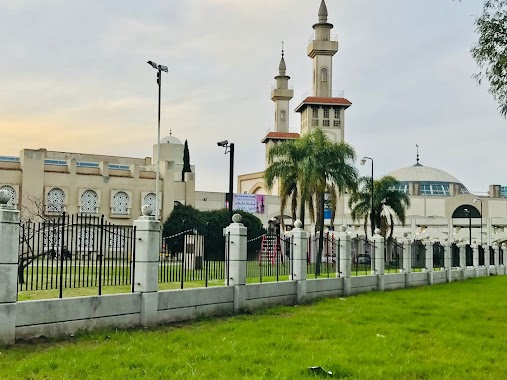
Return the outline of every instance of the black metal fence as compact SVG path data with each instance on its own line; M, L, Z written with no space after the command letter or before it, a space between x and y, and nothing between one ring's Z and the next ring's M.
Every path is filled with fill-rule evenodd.
M504 252L502 248L500 246L499 251L499 265L504 265Z
M481 266L485 266L485 251L483 246L481 245L480 244L477 248L478 254L478 265Z
M222 281L226 280L226 273L228 262L228 249L230 242L230 235L215 234L210 232L205 225L204 227L189 228L177 234L166 236L162 236L161 243L159 269L158 276L159 283L178 283L183 290L185 282L201 282L206 288L210 281Z
M474 254L473 249L468 243L465 248L465 266L468 267L473 267L473 258Z
M375 247L373 242L361 237L357 236L351 240L351 249L352 271L356 275L367 275L372 274L372 260L374 252Z
M278 233L274 229L272 233L264 234L252 239L248 240L247 245L247 278L258 278L259 282L276 281L292 279L293 269L293 237Z
M451 267L457 268L460 267L460 249L456 243L452 243L451 246Z
M494 265L495 263L495 251L493 247L491 245L489 248L489 261L490 265Z
M426 247L421 241L417 240L415 240L411 245L412 268L417 269L422 269L426 268Z
M445 265L444 260L444 252L445 250L443 245L439 242L435 242L433 245L433 269L440 269L444 268Z
M18 291L49 290L59 290L59 297L63 298L63 289L98 287L98 295L102 294L102 286L130 285L133 292L133 285L136 229L132 227L115 225L104 220L104 216L100 217L85 215L70 215L64 214L52 220L37 222L30 221L20 224L18 274Z
M385 245L385 255L384 253L385 271L388 273L398 273L402 268L404 252L405 248L403 244L399 243L395 240L387 239Z

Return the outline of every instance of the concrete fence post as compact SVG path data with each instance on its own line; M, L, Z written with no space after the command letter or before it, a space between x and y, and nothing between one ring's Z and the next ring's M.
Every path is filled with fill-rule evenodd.
M234 214L232 218L232 222L225 230L226 236L230 236L230 241L225 243L229 245L229 251L228 255L229 261L226 271L226 285L229 279L229 286L234 286L234 310L239 311L246 308L246 276L247 254L247 228L241 223L242 219L241 214Z
M297 289L297 301L301 302L306 296L307 262L308 248L308 238L309 234L303 229L303 223L299 219L295 223L295 228L290 232L293 240L293 279L296 283Z
M374 265L375 272L374 273L377 277L377 291L383 291L385 287L385 281L384 277L385 269L385 238L379 234L382 232L377 228L373 237L372 242L374 246L373 253L374 253L373 257Z
M344 296L349 296L351 293L351 236L346 232L347 226L343 225L340 227L340 231L337 235L339 242L340 246L339 259L339 274L342 279L342 290Z
M408 288L411 286L412 256L412 245L411 241L408 237L408 233L405 232L402 239L399 239L400 244L402 244L404 249L403 248L402 265L402 270L405 275L405 287Z
M3 189L0 193L0 344L10 345L15 342L16 307L17 295L17 275L19 246L19 231L20 213L12 206L7 205L11 195Z
M450 242L448 238L446 238L443 243L444 253L444 269L446 273L446 282L451 282L452 280L451 274L452 260L452 251Z
M458 245L459 249L459 254L460 254L459 258L460 258L459 262L461 274L461 279L465 279L466 259L466 244L462 243Z
M498 275L499 263L499 258L500 248L496 242L493 243L494 255L494 262L492 263L495 268L495 271Z
M474 277L479 277L479 251L478 246L474 240L473 246L472 244L471 247L473 255L473 261Z
M141 294L141 325L145 327L156 324L157 320L158 304L158 268L160 248L160 223L153 215L153 207L146 205L142 207L142 216L133 222L136 229L134 285L134 292Z
M425 250L425 270L427 273L427 280L429 285L433 285L433 250L434 242L429 241L425 243L424 242Z
M486 247L482 246L481 247L483 248L484 252L484 261L485 271L485 275L487 278L490 274L490 268L489 270L490 264L490 247L487 245Z

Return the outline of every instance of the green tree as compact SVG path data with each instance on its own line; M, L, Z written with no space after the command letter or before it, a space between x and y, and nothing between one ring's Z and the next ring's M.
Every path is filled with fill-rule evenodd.
M280 194L282 198L281 207L282 214L288 199L292 197L292 208L293 218L298 203L303 216L305 207L307 204L312 221L316 221L315 232L324 230L324 213L325 193L329 194L333 221L334 219L338 196L349 190L355 190L357 185L357 171L352 164L355 159L355 153L352 147L345 143L334 144L320 129L316 129L297 140L284 142L272 148L268 154L269 165L265 173L265 181L268 187L272 186L276 178L280 182ZM316 271L319 275L323 244L323 234L320 232Z
M392 238L394 227L394 220L395 216L404 226L406 219L406 210L410 205L410 199L407 194L396 189L400 183L394 177L390 176L385 176L377 180L373 181L374 196L373 203L373 214L371 198L372 184L371 177L361 177L359 181L359 186L358 190L352 193L348 203L351 210L351 215L353 220L363 219L365 232L366 235L368 219L374 223L370 223L372 237L376 228L380 228L382 236L386 237L388 229L390 232L390 238Z
M475 20L476 30L479 36L477 43L471 48L471 53L476 62L479 67L479 72L474 76L480 85L482 81L485 77L490 84L489 91L499 104L499 112L503 117L507 117L507 0L486 0L484 4L482 14Z
M186 139L184 145L183 160L182 179L183 182L185 179L185 173L191 173L190 158L189 150L188 146L188 142Z

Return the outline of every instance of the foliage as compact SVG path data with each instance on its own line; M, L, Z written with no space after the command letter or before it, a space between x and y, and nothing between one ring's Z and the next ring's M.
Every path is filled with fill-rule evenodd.
M270 308L245 315L222 317L205 317L191 323L155 327L151 329L111 330L78 333L67 341L47 340L17 345L0 351L0 371L2 379L228 379L317 379L308 372L308 367L318 365L334 373L332 378L363 379L504 379L507 362L505 352L507 309L505 305L507 276L496 276L390 292L373 292L344 299L333 298L306 305Z
M393 176L384 176L378 180L374 180L373 191L374 189L373 212L371 198L372 184L371 177L361 177L359 181L359 189L351 194L348 204L351 210L351 215L353 220L364 219L365 234L369 214L369 219L375 221L371 224L371 233L373 237L375 228L380 228L382 236L386 237L388 229L392 238L395 217L404 225L406 218L406 210L410 205L410 198L406 193L396 190L399 183Z
M485 77L490 84L489 91L499 104L499 109L500 113L503 117L507 117L507 0L486 0L483 7L483 11L480 17L475 20L476 30L479 35L479 39L471 50L472 55L478 65L480 70L475 76L479 85Z
M185 140L183 156L183 162L182 177L182 181L186 180L185 179L185 173L191 173L190 158L189 150L188 145L188 140Z

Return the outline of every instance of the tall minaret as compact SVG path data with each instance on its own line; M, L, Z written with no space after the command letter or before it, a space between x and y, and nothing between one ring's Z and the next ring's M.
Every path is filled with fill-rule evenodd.
M322 0L319 10L318 15L319 22L313 25L314 33L314 39L310 43L308 47L308 55L313 61L313 95L319 97L332 97L332 58L338 50L338 41L332 41L331 32L333 25L327 22L328 12L325 1L326 0Z
M333 57L338 50L338 41L331 36L331 32L333 25L327 22L328 16L328 12L325 1L326 0L322 0L320 6L318 14L318 23L313 25L314 33L314 38L309 44L307 50L308 55L313 61L313 93L309 96L305 98L295 111L301 113L301 134L307 133L317 128L322 129L331 140L337 143L344 140L344 126L345 110L353 104L342 96L338 97L333 97L332 85L333 77L333 70L332 63Z
M277 86L272 89L271 96L272 101L275 102L275 125L274 132L289 132L289 102L293 97L294 93L293 89L289 89L289 83L290 77L286 75L286 65L284 55L283 42L282 45L282 55L279 66L279 73L275 78Z

